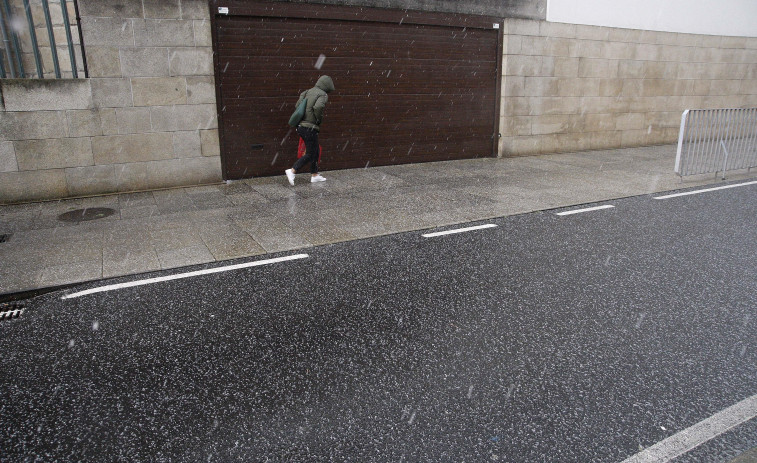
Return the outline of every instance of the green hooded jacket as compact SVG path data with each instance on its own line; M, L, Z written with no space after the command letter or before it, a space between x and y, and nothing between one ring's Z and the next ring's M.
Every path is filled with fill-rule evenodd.
M335 88L332 80L329 76L325 75L320 77L314 87L301 93L299 98L295 107L296 108L304 98L308 98L304 117L300 123L301 126L318 130L323 118L325 107L328 100L328 94L336 89Z

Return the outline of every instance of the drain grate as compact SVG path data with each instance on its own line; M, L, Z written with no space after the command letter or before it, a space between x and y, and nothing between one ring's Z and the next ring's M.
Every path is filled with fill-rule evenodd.
M17 319L21 317L26 309L23 305L16 303L9 303L5 304L0 304L0 321L4 321L8 320Z
M110 216L114 214L116 210L109 208L86 208L67 212L58 216L58 220L66 222L73 222L78 223L78 222L94 220Z
M8 242L12 235L10 234L0 234L0 243Z

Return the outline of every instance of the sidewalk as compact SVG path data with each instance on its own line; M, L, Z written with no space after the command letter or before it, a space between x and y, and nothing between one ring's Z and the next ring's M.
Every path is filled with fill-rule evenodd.
M310 185L308 175L298 175L296 187L291 187L284 176L246 180L225 184L0 207L0 235L10 235L0 246L0 295L85 281L285 251L400 232L430 228L559 207L721 182L712 174L687 178L682 184L673 171L675 145L500 159L492 158L324 172L329 181ZM112 208L112 215L82 222L65 222L58 218L68 211L96 208ZM755 177L755 173L741 171L728 174L728 181Z

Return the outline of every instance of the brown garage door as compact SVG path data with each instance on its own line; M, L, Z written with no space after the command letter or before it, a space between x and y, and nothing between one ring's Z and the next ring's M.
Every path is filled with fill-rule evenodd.
M279 6L279 16L257 16L255 9L231 8L228 15L216 15L214 28L222 155L225 179L233 179L280 174L295 161L298 136L286 123L300 92L313 86L320 74L329 74L333 79L336 89L330 96L321 130L323 170L493 156L497 103L498 32L491 23L478 17L479 25L444 25L411 23L412 16L399 12L355 9L319 6L308 18L299 17L308 6ZM449 23L449 17L415 15L416 22Z

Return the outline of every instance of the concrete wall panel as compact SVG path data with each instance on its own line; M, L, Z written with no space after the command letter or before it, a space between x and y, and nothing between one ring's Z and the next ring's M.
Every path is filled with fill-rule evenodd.
M82 196L116 192L118 191L115 178L115 165L104 165L102 166L93 166L70 168L65 169L66 181L68 189L68 194L72 196Z
M195 19L197 20L210 19L210 9L207 0L182 0L181 5L182 19Z
M143 0L144 10L144 14L146 18L157 18L166 19L164 18L176 19L181 18L181 0Z
M82 16L82 30L85 46L100 46L113 47L117 48L122 47L134 46L134 37L133 24L131 20L120 17L94 17ZM90 0L94 4L97 0Z
M61 139L26 140L14 142L19 171L34 171L93 165L92 147L90 138L65 138Z
M116 108L115 111L116 115L117 131L120 134L135 134L151 132L150 115L149 108L141 107L127 107L125 108Z
M0 142L0 172L14 172L18 171L18 166L14 149L13 142L5 141L7 142Z
M132 100L131 83L129 79L107 78L99 78L95 79L91 79L92 97L95 108L112 108L133 106Z
M63 79L51 80L29 79L0 79L0 91L4 101L5 111L51 111L71 109L88 109L94 107L91 94L90 81L86 79Z
M160 161L129 163L115 166L115 174L118 191L133 191L159 188L216 183L221 181L221 166L219 157L200 157L188 159L173 159Z
M68 132L70 137L89 137L102 135L102 124L99 111L95 110L70 110L65 112L68 122Z
M213 65L212 50L209 48L175 48L169 50L169 63L171 76L205 76L213 74Z
M65 173L64 169L48 169L50 170L30 171L0 173L0 202L7 203L53 199L69 196L66 181Z
M110 164L120 164L173 158L173 134L168 132L126 135L116 135L97 137L92 138L92 148L95 164L99 165Z
M147 19L145 20L134 20L135 47L174 47L185 46L194 44L194 21L172 20L161 20Z
M179 158L198 157L202 156L202 152L200 132L198 131L179 131L173 133L174 158Z
M87 51L88 69L90 77L122 77L120 56L118 48L112 47L104 47L88 46Z
M64 138L68 136L66 114L64 111L37 111L35 112L0 112L0 141L20 140L31 139Z
M169 72L168 49L159 47L157 48L124 48L120 49L121 69L122 75L126 77L149 77L168 76Z
M197 77L186 77L187 103L189 104L215 104L216 99L215 90L215 79L211 76L201 76Z
M83 16L98 17L143 18L143 0L79 0L80 14Z
M135 78L131 79L133 97L135 106L151 106L181 104L187 104L187 82L185 78L181 77L166 78Z
M201 144L201 152L203 156L208 157L215 157L220 156L220 152L219 139L218 129L212 129L210 130L200 130Z

